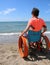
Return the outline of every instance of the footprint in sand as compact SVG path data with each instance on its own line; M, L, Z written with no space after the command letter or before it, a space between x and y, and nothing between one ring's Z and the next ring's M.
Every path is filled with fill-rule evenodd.
M17 55L11 55L6 58L8 59L13 58L17 58Z
M0 50L0 53L5 53L5 51L4 50Z

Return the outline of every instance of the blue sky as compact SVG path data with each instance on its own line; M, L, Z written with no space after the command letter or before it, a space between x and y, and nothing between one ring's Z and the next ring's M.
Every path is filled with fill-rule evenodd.
M26 21L30 19L31 18L31 14L32 8L37 7L35 8L39 8L40 12L40 13L39 17L43 18L45 21L50 21L50 0L0 0L0 21L24 21L22 20Z

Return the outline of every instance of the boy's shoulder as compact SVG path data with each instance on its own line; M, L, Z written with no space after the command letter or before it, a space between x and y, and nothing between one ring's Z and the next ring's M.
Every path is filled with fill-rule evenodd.
M29 22L35 21L37 19L31 18L30 17ZM39 22L45 22L42 18L37 18L41 21Z
M31 18L30 17L29 22L33 21L33 18Z
M34 18L30 18L29 21L35 21L35 19Z
M34 18L30 18L29 20L36 20ZM45 21L41 18L37 18L39 19L43 21Z
M41 20L40 23L45 26L46 26L46 25L45 21L41 18L39 19Z
M45 21L41 18L39 18L40 20L44 22Z

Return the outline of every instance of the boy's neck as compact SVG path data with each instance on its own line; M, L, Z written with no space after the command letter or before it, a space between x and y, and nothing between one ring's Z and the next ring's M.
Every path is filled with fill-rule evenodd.
M32 18L39 18L36 16L32 15Z
M31 16L33 17L32 18L37 19L39 18L35 16Z

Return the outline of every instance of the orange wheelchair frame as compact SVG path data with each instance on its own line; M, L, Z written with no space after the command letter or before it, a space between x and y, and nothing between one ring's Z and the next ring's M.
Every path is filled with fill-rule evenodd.
M26 37L22 36L20 36L18 42L18 47L21 58L22 56L23 58L28 56L29 54L29 48L30 46ZM50 48L50 42L47 36L41 36L41 38L40 42L36 42L35 47L34 45L31 47L34 47L32 48L37 47L37 50L42 50L42 48L45 48L47 52ZM43 42L44 39L45 42ZM42 45L42 46L41 47L41 45Z

